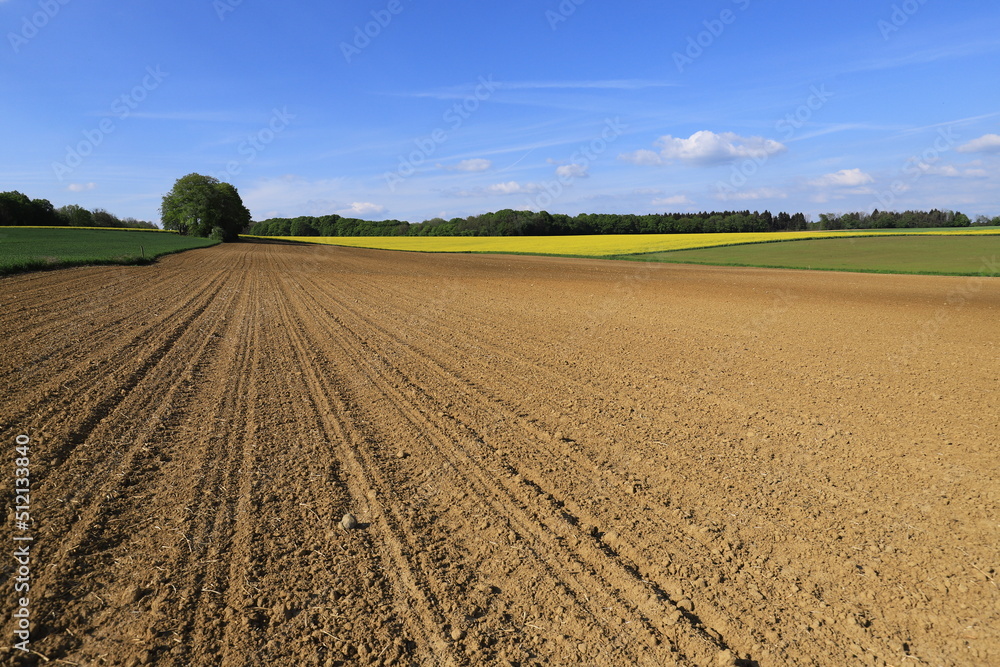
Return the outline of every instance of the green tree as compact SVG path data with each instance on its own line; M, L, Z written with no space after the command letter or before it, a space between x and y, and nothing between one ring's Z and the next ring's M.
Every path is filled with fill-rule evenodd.
M234 241L251 224L251 217L234 186L211 177L193 173L177 180L171 191L162 198L161 217L164 229L175 230L182 234L203 237L215 236L227 241Z
M17 226L30 225L31 211L31 200L25 195L17 191L0 192L0 226Z
M122 227L123 225L122 221L116 216L101 208L97 208L92 211L93 222L96 227Z
M76 204L71 204L59 208L57 211L58 216L64 220L66 226L81 227L95 227L93 215L90 211Z
M59 222L54 207L51 202L45 199L31 199L32 224L40 226L58 226Z
M249 228L252 222L250 212L245 206L236 188L228 182L219 182L216 187L220 197L219 206L221 214L221 227L223 231L223 238L227 241L238 241L238 236Z
M291 236L297 237L318 236L318 231L310 223L309 218L296 218L290 222L290 232Z

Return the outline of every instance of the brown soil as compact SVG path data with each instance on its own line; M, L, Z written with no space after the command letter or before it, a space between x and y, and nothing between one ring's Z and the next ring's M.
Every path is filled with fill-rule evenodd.
M1000 282L986 279L838 274L499 256L444 256L328 248L237 244L183 253L148 267L84 268L0 280L0 432L8 450L2 478L11 500L15 435L32 437L32 649L61 665L597 664L601 665L1000 664L1000 454L996 444L1000 372ZM4 557L0 645L13 645L13 560ZM0 661L41 665L43 658L3 648ZM13 552L11 512L0 539ZM339 526L348 511L359 521L352 531Z

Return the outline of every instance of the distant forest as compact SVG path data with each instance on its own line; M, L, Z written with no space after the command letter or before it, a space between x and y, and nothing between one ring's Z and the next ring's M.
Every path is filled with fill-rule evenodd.
M507 209L485 214L448 220L437 218L418 223L395 220L373 221L330 215L316 217L274 218L251 224L243 233L260 236L530 236L751 232L957 227L1000 225L1000 216L991 219L981 215L974 221L962 213L937 210L923 211L821 214L818 221L811 221L802 213L735 211L638 215L626 214L583 214L574 216ZM46 199L31 199L18 191L0 192L0 226L56 226L139 228L157 229L154 223L130 218L120 218L101 208L89 210L77 205L69 205L56 208Z
M965 214L949 211L921 211L832 214L821 214L819 221L811 222L802 214L738 211L641 215L597 214L567 215L506 209L481 215L447 220L436 218L418 224L398 220L370 221L333 215L317 217L275 218L253 223L247 233L259 236L516 236L749 232L911 228L966 227L973 225L1000 224L1000 217L991 220L981 215L974 224Z
M0 226L54 226L135 228L158 229L153 223L132 218L121 219L101 208L89 210L77 205L67 205L56 209L47 199L30 199L25 195L17 191L0 192Z

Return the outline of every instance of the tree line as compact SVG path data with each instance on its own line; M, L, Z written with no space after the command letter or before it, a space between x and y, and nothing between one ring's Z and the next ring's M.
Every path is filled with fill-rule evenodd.
M139 220L129 217L122 219L101 208L90 210L74 204L55 208L47 199L31 199L19 191L0 192L0 226L35 226L102 227L157 229L156 225L151 222Z
M808 224L804 215L781 213L775 216L766 211L762 213L748 211L715 213L644 215L622 214L582 214L577 216L505 209L499 211L448 220L436 218L419 223L411 223L397 220L369 221L332 215L318 217L274 218L254 223L248 233L261 236L534 236L735 232L805 230Z
M369 221L332 215L316 217L272 218L252 224L247 233L259 236L520 236L761 232L823 230L958 227L987 224L1000 225L1000 216L992 220L981 215L974 224L967 216L959 212L934 210L927 212L918 211L829 214L821 214L818 221L811 221L803 213L735 211L638 215L630 214L583 214L574 216L506 209L479 215L448 220L437 218L418 223L395 220Z
M891 212L883 211L821 214L816 222L801 213L741 211L647 214L592 214L568 215L506 209L462 218L435 218L418 223L396 220L371 221L335 215L276 218L253 222L236 189L231 184L198 174L190 174L177 180L172 190L163 197L161 212L163 228L181 233L233 241L242 233L260 236L535 236L633 234L712 233L929 228L1000 225L1000 216L991 219L981 215L973 221L963 213L945 210ZM129 218L121 219L102 209L88 210L74 204L57 209L46 199L31 199L18 191L0 192L0 226L46 226L156 228L153 223Z
M897 212L876 211L870 214L859 212L840 214L821 214L816 228L826 230L889 229L961 227L973 226L971 219L963 213L951 211L945 211L934 209L928 212L913 211ZM980 215L975 224L979 225L992 224L1000 224L1000 216L992 220Z

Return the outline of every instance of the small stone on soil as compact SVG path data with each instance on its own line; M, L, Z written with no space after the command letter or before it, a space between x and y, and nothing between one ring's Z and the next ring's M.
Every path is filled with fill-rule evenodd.
M341 520L340 525L344 530L355 530L358 526L358 522L356 518L352 513L348 512L343 517Z

